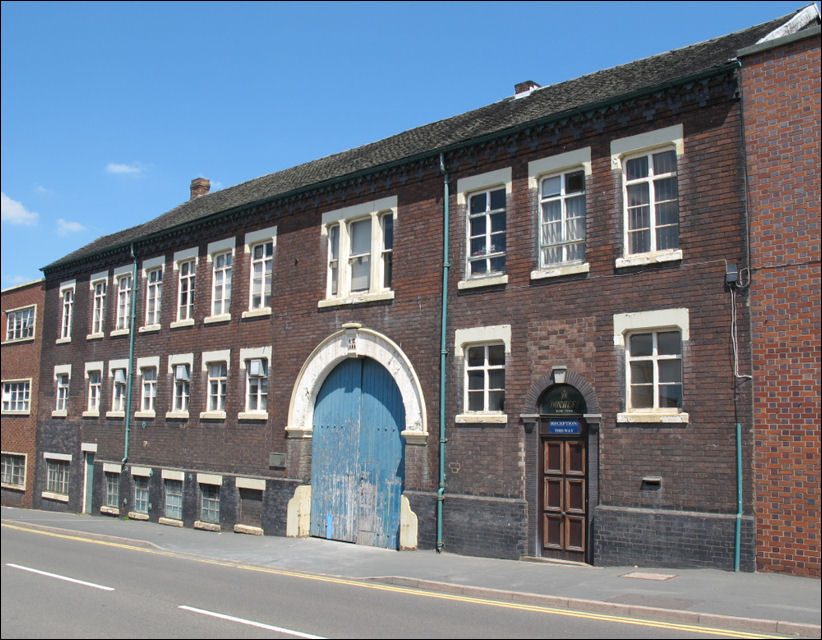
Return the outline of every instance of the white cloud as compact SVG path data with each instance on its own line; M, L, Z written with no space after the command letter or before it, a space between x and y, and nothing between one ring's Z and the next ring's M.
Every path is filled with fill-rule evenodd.
M0 193L0 205L2 222L8 222L12 224L23 225L33 225L37 224L39 217L38 213L27 211L23 204L8 197L5 193Z
M108 163L106 166L106 172L114 174L129 174L133 175L142 173L145 170L142 166L136 163L132 164L114 163Z
M57 233L62 236L71 233L83 231L85 230L85 226L78 222L68 221L61 218L57 219L58 226Z

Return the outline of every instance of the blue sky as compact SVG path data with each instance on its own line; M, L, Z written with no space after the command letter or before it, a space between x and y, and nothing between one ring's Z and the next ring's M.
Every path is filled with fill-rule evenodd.
M103 235L147 221L188 200L191 179L208 177L213 191L490 104L512 94L514 84L530 79L544 86L739 30L793 12L809 3L797 2L27 2L2 2L1 55L2 289L41 278L41 268Z

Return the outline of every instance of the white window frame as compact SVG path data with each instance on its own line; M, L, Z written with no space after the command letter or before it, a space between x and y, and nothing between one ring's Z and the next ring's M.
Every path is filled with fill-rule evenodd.
M458 290L482 287L504 285L508 282L507 268L509 231L508 227L512 190L512 170L509 166L498 170L458 179L457 184L457 190L456 197L458 210L463 212L464 222L464 242L463 279L458 282ZM502 271L473 276L471 274L471 227L470 198L482 192L492 192L501 189L505 189L506 247L505 252L492 252L488 251L482 256L487 260L493 253L499 253L505 256L507 266ZM486 229L486 234L490 234L490 225ZM487 219L490 210L484 213Z
M588 179L592 172L591 155L591 147L575 150L529 162L528 169L529 173L528 184L536 206L535 218L536 228L536 267L529 276L534 280L589 272L590 268L587 258L588 241L587 234L587 193ZM565 176L579 170L583 171L585 186L582 196L586 203L585 233L583 240L586 258L580 261L551 264L544 264L542 257L542 225L542 183L546 179L560 175ZM563 201L563 222L565 219L565 206Z
M104 364L101 360L100 362L90 362L85 364L85 372L87 395L87 405L86 410L82 413L83 417L96 417L100 415L102 403L103 376ZM92 376L96 374L98 376L96 384L93 380Z
M325 298L317 303L319 308L342 305L349 305L394 299L393 283L386 283L386 276L393 271L393 247L398 215L397 195L323 213L321 233L326 245L326 285ZM370 241L368 251L352 256L352 226L364 220L370 220ZM352 261L368 261L368 288L354 291L352 285ZM391 219L391 247L386 246L386 219Z
M161 256L143 262L142 276L145 283L145 306L144 325L138 329L140 333L158 331L161 327L162 295L165 257Z
M130 409L126 405L128 401L128 389L131 382L127 359L109 361L109 370L108 375L111 380L111 407L105 416L112 418L125 417L125 412ZM119 381L117 371L122 371L122 375L123 381Z
M455 417L456 423L507 423L508 415L503 411L468 411L468 348L493 345L503 345L505 360L504 368L508 369L511 351L511 325L495 325L455 330L455 357L460 363L463 373L463 389L462 412Z
M115 325L114 329L110 332L110 336L127 335L131 329L131 299L135 285L131 266L124 266L115 270L113 278L116 292L116 304Z
M166 413L166 418L173 419L185 419L189 418L191 378L193 371L193 354L173 354L168 357L168 374L172 381L173 396L171 410Z
M140 409L134 413L134 418L154 418L156 409L156 401L159 373L159 366L160 360L159 356L153 356L151 357L143 357L137 359L137 369L140 374Z
M119 465L104 463L104 479L103 504L100 511L107 513L119 514L120 494L121 466Z
M163 469L162 473L163 483L163 513L165 518L176 521L182 520L183 514L184 492L184 480L182 472L177 472Z
M24 379L12 379L2 380L2 415L29 415L31 411L31 398L32 378L26 378Z
M150 506L150 480L149 476L142 473L137 473L135 468L132 466L133 499L134 511L136 514L144 516L148 515Z
M52 417L67 417L70 390L71 364L55 365L54 370L53 378L55 386L55 407L52 413Z
M194 523L196 528L214 528L219 527L221 511L221 498L222 476L211 474L198 473L197 477L199 498L198 503L198 521ZM216 519L207 518L203 515L210 514L215 511L214 506L216 506ZM207 496L204 487L210 487L208 494L216 490L216 498L213 494Z
M7 320L7 326L5 343L20 342L33 340L35 336L36 318L36 305L29 305L27 306L6 310Z
M210 315L204 319L204 323L223 322L231 320L230 311L232 288L232 273L234 264L235 246L235 238L229 238L224 240L208 243L207 261L212 264L211 272L212 282L211 286Z
M62 454L58 453L44 452L43 456L46 466L46 473L45 490L41 493L42 497L63 502L68 502L69 498L70 482L70 476L72 457L70 454Z
M202 370L206 378L206 408L200 414L200 419L226 419L226 407L228 396L228 383L230 372L230 349L211 352L204 352L202 356ZM219 371L220 375L215 375L214 367L224 365L226 372Z
M73 322L74 302L76 287L76 281L72 280L61 283L59 289L59 293L61 313L60 332L59 336L56 342L61 343L70 342Z
M176 319L169 327L174 328L194 325L195 302L198 262L198 247L178 251L174 253L173 269L176 274L177 290L176 301Z
M2 451L2 478L0 483L3 488L7 488L21 490L25 490L27 479L27 462L28 454L9 451Z
M266 420L268 416L268 400L270 379L271 346L245 349L240 349L240 367L245 380L244 411L238 415L238 419L257 420ZM262 371L255 370L262 366Z
M106 300L108 285L108 272L94 274L90 277L89 286L91 302L91 331L86 337L87 340L102 338L105 334L105 322Z
M244 242L244 253L247 257L249 268L248 303L247 310L242 313L243 318L253 317L271 314L271 300L273 296L274 261L276 256L277 242L277 226L270 227L247 233ZM257 247L264 247L271 243L271 256L264 256L260 258L255 258L254 254ZM262 265L262 280L254 275L257 265ZM266 270L270 266L270 274L266 275ZM260 298L259 303L255 302L256 297ZM267 298L267 304L263 304Z
M679 331L681 342L681 357L683 397L685 388L684 369L687 345L689 339L689 310L685 308L668 309L618 314L614 315L614 345L623 349L625 353L623 366L625 383L624 389L625 411L617 414L617 423L689 423L689 414L679 408L639 408L633 409L630 405L630 358L628 342L631 335L646 333L658 333L668 331Z
M653 153L674 150L677 160L677 171L672 177L676 177L677 187L677 202L679 226L678 239L681 240L681 198L679 194L682 159L684 152L684 140L683 125L678 124L672 126L628 137L612 140L611 145L611 170L619 171L622 188L622 233L623 255L615 260L616 268L623 268L663 262L681 260L684 255L681 247L656 250L656 218L654 210L655 199L651 192L650 210L650 225L651 251L636 253L630 253L629 224L629 203L627 193L628 184L626 166L628 160L648 155L651 162ZM653 193L653 177L651 172L651 177L646 179L649 183L649 190Z

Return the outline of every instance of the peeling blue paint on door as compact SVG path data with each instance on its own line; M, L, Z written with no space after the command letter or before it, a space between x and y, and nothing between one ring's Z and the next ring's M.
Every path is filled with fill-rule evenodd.
M404 483L404 448L401 436L405 418L401 395L395 381L383 366L368 357L344 360L328 376L320 389L314 409L312 456L312 495L310 535L388 548L398 548L400 500Z

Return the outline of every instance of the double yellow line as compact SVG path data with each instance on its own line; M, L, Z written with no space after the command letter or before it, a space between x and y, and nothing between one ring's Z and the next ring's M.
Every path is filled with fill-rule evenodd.
M662 629L736 638L784 638L788 636L756 634L756 633L642 619L516 603L455 594L447 594L424 590L293 571L211 559L193 555L156 549L62 533L40 530L6 523L2 523L2 527L41 535L169 557L181 558L205 564L315 581L410 595L418 597L431 598L487 606L606 622L618 623Z

